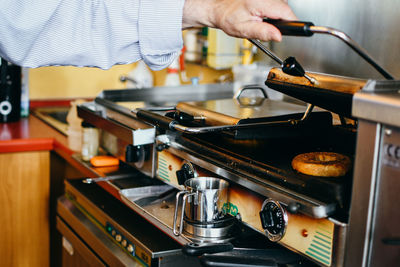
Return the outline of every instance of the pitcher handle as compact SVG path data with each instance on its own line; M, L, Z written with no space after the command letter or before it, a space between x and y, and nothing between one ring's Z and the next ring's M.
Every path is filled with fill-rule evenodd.
M179 236L182 232L181 227L182 229L182 222L181 224L179 227L180 228L178 232L177 227L177 222L176 224L178 211L179 204L179 200L181 195L184 194L189 193L186 191L181 191L176 194L175 209L174 214L173 227L173 231L174 235ZM182 209L181 220L182 221L183 221L183 211ZM185 206L183 205L182 205L183 207Z
M188 191L181 191L176 194L175 210L174 213L173 227L173 231L174 235L178 236L182 234L183 228L184 211L187 199L189 196L196 195L196 193L191 193ZM180 219L180 223L178 227L177 225L177 217L179 204L179 200L181 195L183 195L182 202L181 214Z
M191 196L196 195L196 193L192 193L186 192L186 194L184 194L182 204L181 212L179 233L181 235L183 230L183 226L184 212L185 207L186 203L188 197Z

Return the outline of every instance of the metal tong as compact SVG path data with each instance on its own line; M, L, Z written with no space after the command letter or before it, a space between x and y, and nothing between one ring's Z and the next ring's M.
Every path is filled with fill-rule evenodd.
M327 34L334 36L342 40L381 74L388 80L392 80L395 78L390 74L371 57L368 52L352 39L345 33L333 28L321 26L315 26L312 22L294 21L288 21L272 19L264 19L264 22L271 24L278 28L282 35L311 37L314 33ZM287 74L300 77L303 76L309 80L314 85L317 81L308 75L294 57L289 57L283 61L262 44L260 41L253 39L248 40L278 63L282 67L282 71Z

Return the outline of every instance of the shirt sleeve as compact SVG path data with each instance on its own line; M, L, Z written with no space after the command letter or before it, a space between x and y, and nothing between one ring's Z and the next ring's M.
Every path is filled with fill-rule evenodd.
M172 61L177 55L183 44L182 37L182 16L184 0L140 0L139 27L139 36L141 53L146 64L154 69L158 69L158 66L169 65L173 62ZM170 18L171 14L175 14L176 18Z
M184 0L63 0L41 1L15 0L1 0L0 5L0 56L18 65L26 67L36 67L54 65L91 66L107 69L116 64L128 64L142 59L154 70L166 68L178 54L183 45L182 36L182 13Z

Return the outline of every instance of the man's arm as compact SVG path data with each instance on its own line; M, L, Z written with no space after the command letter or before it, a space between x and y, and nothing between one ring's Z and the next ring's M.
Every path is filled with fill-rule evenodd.
M54 65L94 66L106 69L116 64L126 64L143 59L154 71L167 67L178 54L183 44L181 30L186 28L206 26L220 28L230 35L245 38L256 38L262 40L280 40L281 36L278 30L272 26L262 22L263 17L289 19L296 19L285 0L95 0L61 0L43 1L13 0L1 0L0 5L0 57L22 66L31 67Z
M0 0L0 56L18 65L28 67L37 67L51 65L93 66L106 69L116 64L127 64L142 59L152 68L157 70L168 66L181 49L183 44L181 31L182 27L182 13L184 0L60 0L42 1L14 0Z
M183 12L183 27L186 28L204 26L219 28L229 35L242 38L252 38L264 41L280 41L282 37L278 29L271 25L263 22L263 18L291 20L296 20L296 17L288 5L286 0L186 0Z

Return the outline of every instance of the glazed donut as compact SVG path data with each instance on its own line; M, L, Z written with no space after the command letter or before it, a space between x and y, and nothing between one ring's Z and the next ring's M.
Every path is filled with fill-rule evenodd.
M327 177L337 177L344 176L350 168L351 164L350 158L344 155L338 153L328 152L311 152L297 155L292 161L292 168L299 172L307 175Z

